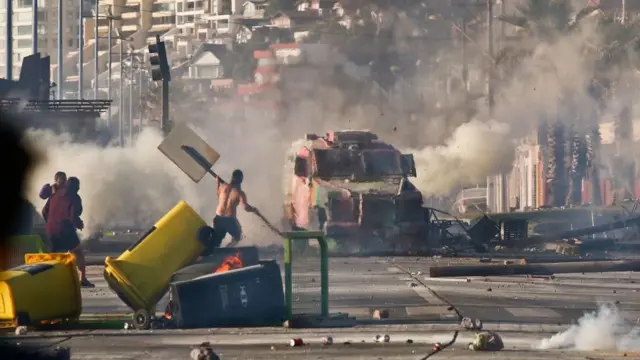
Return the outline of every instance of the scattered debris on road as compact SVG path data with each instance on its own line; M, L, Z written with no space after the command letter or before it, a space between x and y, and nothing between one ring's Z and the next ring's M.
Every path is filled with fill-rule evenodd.
M492 331L481 331L483 332L476 333L474 341L468 344L468 349L474 351L499 351L503 349L504 345L500 335Z
M303 340L300 338L294 338L296 339L291 339L289 343L290 346L293 347L303 346L304 344Z
M220 358L214 352L209 342L205 342L196 347L192 349L190 354L192 360L219 360Z
M464 317L461 322L461 325L464 329L469 330L482 330L483 326L482 320L478 319L473 319L466 317Z
M330 336L325 336L327 337L323 337L322 340L323 345L332 345L333 343L333 338Z
M374 320L378 320L385 319L389 318L389 311L385 309L378 309L373 312L372 317Z

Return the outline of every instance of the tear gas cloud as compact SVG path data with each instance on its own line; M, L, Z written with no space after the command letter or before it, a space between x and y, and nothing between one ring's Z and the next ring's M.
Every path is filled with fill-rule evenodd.
M284 162L293 141L308 132L322 133L332 129L370 128L381 138L399 147L412 148L419 176L416 185L428 195L451 196L458 186L484 182L486 176L511 170L516 147L523 136L530 135L544 116L554 119L568 94L572 103L586 108L588 114L595 106L584 91L593 74L594 57L585 55L583 51L586 44L597 44L598 36L588 22L579 31L559 37L555 42L536 45L532 54L523 60L514 73L497 82L493 116L488 116L484 98L478 100L477 112L470 122L465 115L435 114L422 103L423 110L413 111L389 105L365 83L349 80L348 76L335 74L333 68L307 79L308 71L296 73L294 89L280 95L288 102L287 115L270 118L261 111L236 118L217 111L210 100L193 107L188 99L174 97L176 106L185 107L179 112L180 120L190 123L222 156L215 170L227 179L234 167L245 171L244 187L251 202L276 224L282 214L282 179ZM85 208L85 235L94 229L122 224L143 228L151 225L181 199L188 201L208 222L213 217L217 203L215 183L208 175L196 185L156 149L162 137L152 130L143 130L133 148L102 148L68 143L64 139L40 132L31 132L30 136L48 156L48 162L38 168L30 183L29 197L40 207L43 202L37 198L38 188L51 180L55 171L66 171L69 176L79 176ZM262 244L278 240L252 215L239 210L239 217L249 242ZM416 87L430 87L432 80L441 77L453 63L447 63L447 69L433 68L408 80ZM481 63L469 66L478 79L474 86L481 87ZM594 116L585 116L582 125L593 125ZM486 61L480 56L469 56L477 62Z
M414 151L418 176L416 185L428 195L441 196L451 195L462 186L467 186L485 182L487 176L503 172L508 173L512 168L517 146L522 143L522 138L533 135L541 119L555 120L567 105L585 109L585 116L575 122L576 118L567 119L567 123L575 123L577 131L585 131L595 123L593 113L597 104L584 91L592 78L595 58L584 55L585 44L598 41L594 25L587 23L579 31L559 37L554 43L541 43L534 46L531 55L524 59L512 74L505 79L496 81L495 104L492 116L489 116L485 98L478 100L478 112L469 123L459 118L439 116L425 119L426 123L425 137L433 144ZM451 121L458 121L460 126L451 126Z
M569 349L586 351L599 350L628 351L635 351L640 350L640 328L625 321L622 312L612 304L602 304L598 310L592 313L588 313L579 319L577 324L573 325L565 331L543 340L535 347L539 349Z

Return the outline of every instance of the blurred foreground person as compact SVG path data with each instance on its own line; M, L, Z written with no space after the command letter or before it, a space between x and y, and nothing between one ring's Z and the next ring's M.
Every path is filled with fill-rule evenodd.
M20 218L20 209L25 203L25 199L21 197L25 190L25 181L28 171L34 166L36 161L35 154L25 147L22 141L22 135L9 124L19 120L0 112L0 152L7 155L2 160L4 174L0 179L0 186L3 190L0 194L0 247L0 267L5 269L9 262L11 253L9 248L10 244L9 238L15 234L15 224ZM8 344L4 341L0 341L0 352L2 358L15 360L24 359L70 359L69 351L65 353L60 352L52 354L46 354L41 351L29 349L29 345L25 344L15 346Z
M86 263L83 250L76 229L81 230L84 228L84 224L80 217L83 210L82 201L78 193L80 186L79 180L75 177L70 177L66 182L65 186L59 188L49 199L42 211L42 215L46 220L46 231L52 246L52 252L72 252L76 258L78 268L81 273L81 286L86 287L95 287L86 277Z
M54 184L45 184L41 189L39 195L40 199L46 200L50 198L58 189L63 187L67 181L67 177L66 173L59 171L54 176Z
M215 237L214 245L218 247L228 232L232 237L232 242L230 246L236 246L242 237L242 229L237 217L237 208L241 203L246 212L255 212L256 208L248 204L246 195L241 186L243 179L243 174L241 170L237 169L233 171L230 183L228 184L218 177L216 177L218 188L217 192L219 200L215 218L213 220L213 226L215 233Z

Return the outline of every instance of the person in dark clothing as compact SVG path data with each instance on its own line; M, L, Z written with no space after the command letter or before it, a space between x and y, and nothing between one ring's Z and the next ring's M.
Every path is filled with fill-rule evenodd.
M84 287L91 287L95 286L86 278L86 264L82 247L76 231L84 229L84 224L80 217L83 210L82 205L82 201L78 193L80 186L79 180L75 177L70 177L67 181L65 186L60 188L50 197L42 212L43 217L46 219L46 231L52 246L52 252L70 252L75 255L78 267L81 273L81 285Z
M37 212L31 202L30 202L23 196L20 203L19 212L19 217L18 221L14 223L13 232L12 231L13 236L17 236L32 235L34 230L34 216Z
M64 186L67 180L67 176L65 172L59 171L54 176L54 184L45 184L41 189L39 195L40 199L46 200L50 198L58 189Z

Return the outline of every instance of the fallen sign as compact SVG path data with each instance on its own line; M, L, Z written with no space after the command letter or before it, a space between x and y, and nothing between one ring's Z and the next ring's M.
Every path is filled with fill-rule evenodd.
M433 266L428 269L428 273L429 277L456 277L479 276L496 276L519 275L550 275L564 273L582 273L605 272L636 271L640 271L640 260L619 260L615 261L591 261L564 263L511 264L497 265L471 265L449 266Z

